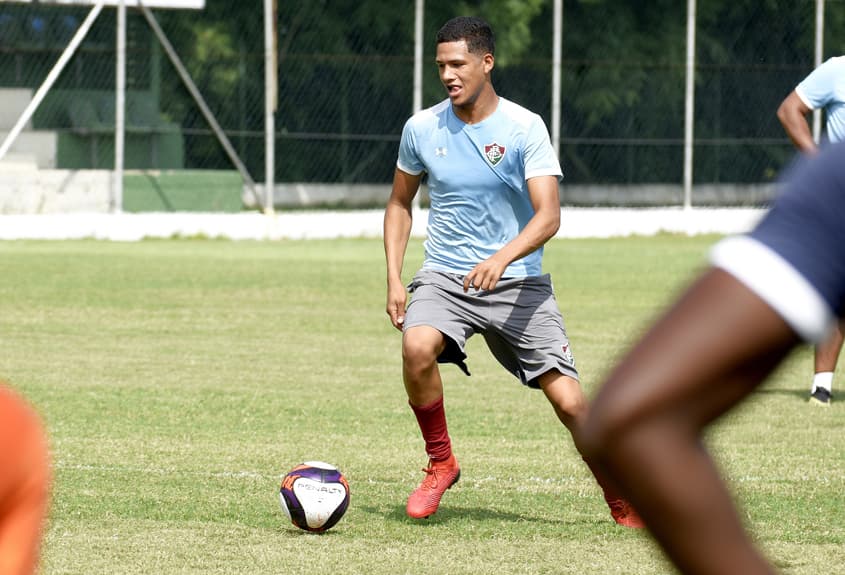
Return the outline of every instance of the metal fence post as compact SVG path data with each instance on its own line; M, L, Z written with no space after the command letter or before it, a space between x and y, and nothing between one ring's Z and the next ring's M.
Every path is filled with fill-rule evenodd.
M692 206L693 165L694 155L693 151L694 133L694 102L695 80L695 38L696 16L696 0L688 0L687 17L687 39L685 113L684 158L683 180L684 198L684 208L689 210Z

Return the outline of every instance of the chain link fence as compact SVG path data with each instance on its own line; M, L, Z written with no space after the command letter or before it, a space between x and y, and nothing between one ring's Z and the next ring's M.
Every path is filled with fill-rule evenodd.
M387 185L391 181L402 124L413 111L414 3L410 0L277 0L278 107L275 117L275 182L282 184L327 185ZM632 203L624 190L633 186L680 186L683 174L686 3L675 0L564 0L563 9L561 160L567 186L600 186L618 195L618 203ZM780 102L813 67L816 0L698 0L695 93L694 184L768 185L794 152L774 114ZM265 175L263 2L207 0L204 10L155 10L155 16L252 177L260 183ZM131 9L127 22L126 169L140 170L234 171L233 165L139 10ZM39 156L39 167L62 169L111 169L114 165L116 10L105 8L14 147ZM527 2L426 0L424 15L423 106L430 106L445 97L434 64L434 34L444 20L461 13L478 13L492 22L498 38L494 83L499 93L551 119L553 0L532 0ZM0 1L0 134L7 132L87 15L90 7ZM845 52L845 0L826 0L824 58ZM33 138L50 133L53 150ZM758 202L749 196L738 203Z

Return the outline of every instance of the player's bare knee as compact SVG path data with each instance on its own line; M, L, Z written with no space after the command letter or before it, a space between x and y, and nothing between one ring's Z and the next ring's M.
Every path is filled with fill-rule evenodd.
M406 370L414 372L417 371L424 371L430 369L436 362L438 351L435 345L428 338L416 337L406 335L403 339L403 345L402 349L403 361Z
M579 383L576 379L562 374L556 371L552 371L540 377L540 385L548 400L553 406L558 417L563 421L580 421L585 417L587 409L587 402Z
M560 419L566 419L574 421L582 421L586 414L587 406L582 395L569 394L558 397L553 400L549 398L557 414Z

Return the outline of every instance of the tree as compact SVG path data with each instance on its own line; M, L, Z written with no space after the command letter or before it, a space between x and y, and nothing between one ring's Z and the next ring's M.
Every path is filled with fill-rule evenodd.
M277 115L279 178L290 181L389 181L401 125L411 112L414 16L409 2L399 8L392 0L317 0L306 2L279 2L279 111ZM569 182L679 182L681 178L686 44L686 4L675 0L564 0L563 158ZM813 3L782 0L698 0L696 95L696 181L768 181L792 152L773 114L778 102L812 67ZM171 37L226 128L249 134L247 163L260 175L263 158L263 15L257 0L246 3L209 2L203 13L159 12ZM449 17L476 13L490 21L497 34L497 66L493 78L500 93L550 118L553 0L426 0L425 19L424 105L431 105L445 97L433 63L435 32ZM828 9L826 17L828 54L839 54L845 25L845 12ZM181 104L187 126L203 122L177 84L169 97Z

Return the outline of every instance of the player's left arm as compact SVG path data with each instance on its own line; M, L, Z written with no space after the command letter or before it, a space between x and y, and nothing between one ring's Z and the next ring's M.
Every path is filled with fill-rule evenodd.
M464 278L464 292L473 287L477 289L490 290L494 289L507 267L511 263L537 250L556 234L560 225L560 209L557 177L551 175L533 177L527 180L528 193L535 213L521 232L492 256L476 265Z
M812 153L818 150L815 142L807 120L807 115L811 113L812 109L802 100L797 91L793 90L782 102L777 111L777 116L787 134L797 149L806 153Z

